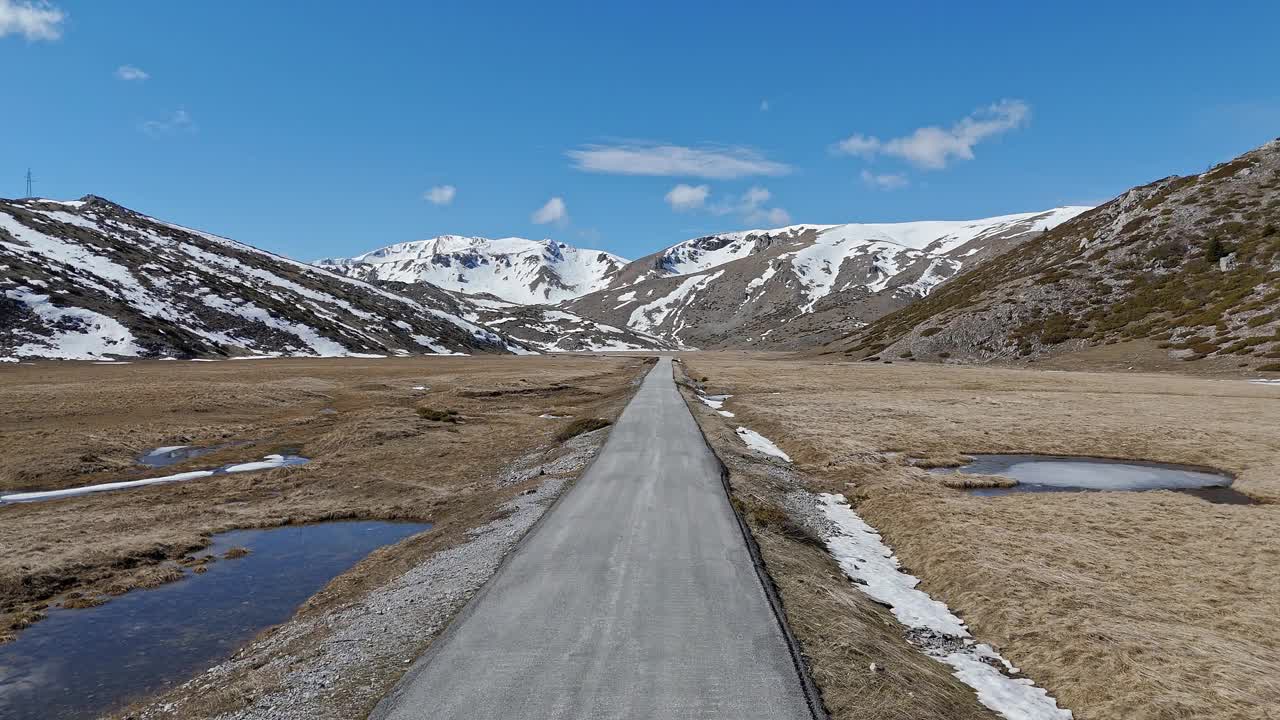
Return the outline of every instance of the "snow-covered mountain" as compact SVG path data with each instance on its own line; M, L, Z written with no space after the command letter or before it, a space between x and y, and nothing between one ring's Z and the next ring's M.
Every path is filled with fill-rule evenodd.
M414 283L424 282L452 291L476 295L488 294L509 302L524 304L554 304L604 288L626 263L625 259L603 251L578 248L552 240L537 241L520 238L493 239L446 235L427 240L395 244L352 258L319 260L316 265L363 280Z
M220 237L158 221L97 197L87 196L80 201L0 200L0 359L29 358L99 359L111 357L213 356L275 354L320 356L527 351L508 337L462 317L444 292L417 300Z
M1088 209L1073 207L970 221L795 226L712 235L686 241L631 263L606 252L574 248L558 242L449 236L391 246L354 258L307 265L216 236L165 223L90 195L79 201L0 201L0 359L23 357L97 359L118 356L334 355L659 349L675 347L800 347L828 342L930 293L936 285Z
M1173 359L1222 369L1280 371L1280 144L1277 139L1196 175L1168 177L1127 191L1090 212L941 287L927 297L823 348L853 359L909 357L969 361L1031 359L1122 341L1164 350Z
M932 221L878 224L806 225L718 234L689 240L628 264L613 278L608 288L564 303L562 307L601 322L624 326L691 347L760 346L794 347L833 339L929 293L937 285L963 271L1085 211L1088 207L1066 207L969 221Z
M676 349L675 343L623 326L612 326L563 310L544 305L526 305L504 301L492 296L476 296L446 291L425 283L404 284L391 282L382 285L393 292L426 301L436 299L467 320L489 327L528 348L541 352L587 352Z

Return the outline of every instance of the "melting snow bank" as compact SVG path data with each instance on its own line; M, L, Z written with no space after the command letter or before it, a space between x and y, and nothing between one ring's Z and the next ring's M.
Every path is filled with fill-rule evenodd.
M744 443L754 450L779 458L789 463L791 462L791 458L771 441L758 433L744 427L738 427L736 431Z
M185 472L154 478L108 483L51 491L40 491L0 495L0 504L11 503L32 502L83 495L93 493L134 488L157 484L174 483L206 478L215 475L258 471L288 466L305 464L310 460L298 456L273 454L265 457L261 461L228 465L212 470L204 470Z
M717 411L717 413L724 417L735 417L734 413L721 409L725 401L733 395L705 395L700 392L697 395L699 400L708 406Z
M989 646L975 642L961 619L943 604L917 588L920 579L900 571L898 561L875 530L854 513L843 496L823 493L818 496L823 514L838 528L838 533L827 540L827 547L848 577L856 583L860 590L878 602L889 606L896 619L908 628L910 636L926 654L955 668L954 676L974 689L981 703L1009 720L1071 720L1072 711L1059 708L1055 699L1029 679L1012 677L1018 670Z

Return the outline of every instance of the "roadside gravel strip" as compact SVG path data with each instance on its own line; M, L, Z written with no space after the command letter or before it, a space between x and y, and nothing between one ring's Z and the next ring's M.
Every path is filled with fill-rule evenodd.
M220 691L231 678L247 672L275 678L246 709L219 716L219 720L347 720L373 706L393 681L497 569L504 558L553 503L567 483L589 463L607 432L603 430L578 436L566 444L567 452L542 468L534 467L541 454L535 453L516 462L497 482L508 485L511 476L538 476L540 468L548 478L531 491L517 496L504 507L508 515L471 531L470 541L438 553L355 604L314 618L295 619L240 651L237 655L186 684L173 700L146 709L136 717L143 719L196 716L203 696ZM318 648L309 648L308 636L323 635ZM303 654L293 647L308 648Z

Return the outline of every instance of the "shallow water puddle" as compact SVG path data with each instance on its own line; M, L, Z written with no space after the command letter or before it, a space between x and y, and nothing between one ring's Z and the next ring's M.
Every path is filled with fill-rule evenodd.
M1165 489L1191 494L1214 503L1227 504L1254 504L1254 499L1231 488L1232 479L1225 475L1183 466L1137 461L1122 461L1087 457L991 454L974 456L974 462L959 468L938 468L935 472L953 472L1007 476L1018 481L1018 485L1007 488L979 488L968 491L977 495L1002 495L1021 492L1142 491Z
M286 621L301 603L377 548L429 529L429 524L377 522L336 522L261 530L234 531L215 536L212 546L196 554L221 556L232 547L246 547L252 552L246 557L209 563L205 574L189 574L183 580L151 590L134 591L94 608L74 610L50 609L48 618L21 632L15 642L0 646L0 716L9 720L68 720L97 717L130 701L171 688L227 657L265 628Z
M138 457L137 462L142 465L153 468L166 467L213 452L226 446L203 447L183 446L167 446L154 449Z

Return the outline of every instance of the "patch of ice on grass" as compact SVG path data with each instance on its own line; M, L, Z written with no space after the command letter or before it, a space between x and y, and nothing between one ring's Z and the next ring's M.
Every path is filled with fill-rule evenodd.
M723 404L728 398L732 397L732 395L705 395L699 394L698 397L700 401L713 409L718 410L722 408Z
M1255 379L1248 380L1251 384L1272 385L1280 385L1280 379L1272 379L1259 378Z
M164 483L180 482L210 477L215 474L212 470L186 472L154 478L140 480L109 483L51 491L42 491L11 494L0 496L0 503L28 502L75 496L99 492L126 489Z
M735 417L735 414L729 411L723 410L716 410L720 415L724 417Z
M745 444L754 450L779 458L789 463L791 459L786 453L776 446L773 442L756 432L744 427L738 427L736 431Z
M430 386L420 385L416 385L411 388L415 391L426 391L430 389Z
M264 457L261 461L228 465L212 470L199 470L152 478L130 481L113 482L52 491L38 491L0 495L0 504L38 501L153 485L189 481L223 474L259 471L308 463L307 459L302 457L273 454ZM152 457L164 450L174 451L186 446L177 446L168 448L160 448L147 455Z
M818 497L823 514L836 526L838 533L826 540L828 549L849 578L855 581L859 590L890 608L896 619L908 628L934 632L960 641L937 647L921 646L924 653L953 667L955 677L974 689L981 704L1010 720L1070 720L1073 712L1058 707L1056 700L1030 679L1012 677L997 666L1002 666L1010 673L1018 672L1016 668L987 645L975 642L963 621L951 612L948 607L917 588L919 579L900 570L898 561L876 530L866 523L851 509L843 495L822 493Z

